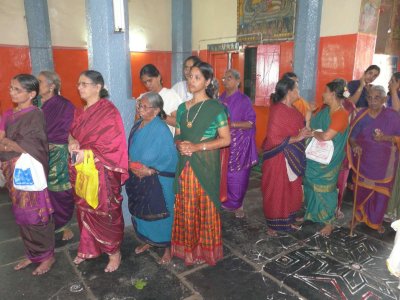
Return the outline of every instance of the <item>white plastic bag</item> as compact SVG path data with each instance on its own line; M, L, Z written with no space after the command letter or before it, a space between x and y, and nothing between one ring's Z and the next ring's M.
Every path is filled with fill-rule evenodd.
M394 246L390 255L388 259L387 260L387 267L391 274L397 277L400 277L400 220L397 220L391 224L391 226L396 232L395 240L394 242Z
M333 142L331 140L327 141L318 141L318 140L314 138L313 137L311 141L308 145L305 152L307 158L322 164L327 165L329 164L333 156L334 148ZM323 130L319 129L315 131L322 132L322 131Z
M41 191L47 188L47 182L44 170L42 164L30 155L27 153L22 153L18 159L16 163L13 175L13 184L16 189L26 191Z

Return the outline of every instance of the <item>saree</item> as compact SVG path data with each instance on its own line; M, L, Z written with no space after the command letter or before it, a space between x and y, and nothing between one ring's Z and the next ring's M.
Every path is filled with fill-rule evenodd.
M146 218L133 215L132 218L133 227L138 238L144 242L157 247L166 247L170 246L173 219L174 215L174 203L175 197L173 189L176 165L178 159L177 152L171 132L165 122L158 117L156 117L142 128L138 128L142 121L138 121L134 126L129 139L129 161L134 162L138 162L146 166L157 170L158 174L152 175L158 177L162 190L162 197L155 199L143 199L149 203L158 204L159 207L153 207L152 211L162 211L161 206L166 206L167 211L167 215L153 214L152 216L146 215ZM134 175L133 172L126 183L129 205L136 200L129 196L129 192ZM145 183L146 178L151 177L149 176L142 179L137 178L138 186ZM172 172L172 177L162 175L167 175ZM147 192L144 189L143 193Z
M218 260L222 259L223 255L221 228L221 222L219 213L220 203L220 149L215 150L199 151L189 156L183 156L178 153L178 162L174 186L176 196L171 245L171 254L185 260L185 265L191 265L202 259L209 265L215 265ZM187 141L194 143L206 142L217 138L218 128L227 126L227 117L224 106L217 100L211 99L193 106L188 114L185 103L180 105L177 112L177 127L181 130L179 135L175 137L176 140ZM198 115L191 128L186 126L188 119L192 120L196 112ZM203 105L201 111L199 105Z
M99 190L98 194L99 204L96 209L92 209L85 201L74 193L75 202L77 209L77 218L80 230L80 241L78 249L78 258L90 258L97 257L102 253L113 254L118 252L123 238L124 225L121 206L122 200L121 187L128 177L128 165L127 148L122 120L117 108L107 99L102 99L86 109L76 109L70 132L71 136L79 142L81 149L93 150L95 162L99 175ZM75 187L76 175L75 166L69 165L70 176L72 187Z
M283 150L289 146L288 143L290 137L298 135L300 129L304 128L304 118L298 110L282 103L278 103L271 106L270 115L266 140L264 141L263 146L266 151L272 150L282 145L282 149L270 156L265 157L262 167L262 181L263 209L267 224L271 229L281 231L291 231L291 226L295 220L296 213L300 210L302 203L302 199L301 176L298 176L294 181L290 181L288 176L286 158ZM305 148L303 144L303 157Z
M255 125L256 116L250 100L247 96L238 91L228 97L225 92L221 95L220 100L228 109L230 122L251 122L254 126L250 129L230 128L231 140L231 144L229 148L229 154L227 176L227 200L223 202L223 207L229 210L235 210L242 207L245 194L248 186L251 167L258 163L258 156L255 141Z
M353 181L358 184L358 189L356 201L356 212L355 217L357 221L362 222L373 229L378 230L383 220L391 193L399 157L398 147L392 142L374 141L374 133L376 129L380 129L384 135L393 136L400 136L400 115L391 109L382 108L382 111L373 119L369 114L369 109L362 109L357 115L351 127L350 138L354 140L362 149L362 154L360 160L359 178L358 182L355 181L357 173L356 164L357 158L353 155L352 150L348 149L348 157L353 173Z
M327 166L311 160L307 159L307 163L305 175L303 178L304 192L306 210L304 219L319 223L330 224L335 220L335 214L337 206L338 198L337 184L339 172L345 155L344 149L348 134L348 115L346 118L346 124L341 125L346 128L343 132L339 131L332 140L334 145L334 152L331 161ZM312 129L321 129L325 131L333 125L332 118L329 107L325 107L312 117L310 124ZM342 108L334 113L341 114L348 113Z
M2 162L2 167L6 181L6 187L9 191L9 194L12 201L12 210L20 230L21 237L24 245L26 257L36 264L45 261L54 255L54 224L52 216L53 212L53 208L48 193L47 189L39 192L31 192L16 190L13 185L13 172L20 153L14 152L0 152L0 159ZM22 148L42 164L45 172L48 170L48 150L43 113L37 108L32 106L17 112L10 110L5 113L0 124L0 130L5 130L6 137L14 141Z
M72 218L74 210L74 200L68 172L68 137L75 110L74 106L66 99L59 95L55 95L42 104L40 104L46 121L46 131L49 144L49 162L48 185L48 191L54 210L54 221L56 230L61 231L66 227Z

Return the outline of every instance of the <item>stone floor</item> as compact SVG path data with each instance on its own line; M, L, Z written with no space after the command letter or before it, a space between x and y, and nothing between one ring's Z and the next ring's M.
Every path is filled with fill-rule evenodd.
M303 224L302 230L289 234L283 234L278 237L270 237L265 234L265 230L260 189L260 175L253 172L246 198L246 219L236 219L232 214L222 213L225 258L214 267L203 266L187 267L179 260L175 258L169 266L158 266L157 261L162 254L161 249L153 249L137 256L132 250L138 244L131 229L127 227L122 249L123 260L119 271L106 275L103 270L107 261L105 256L95 260L84 262L78 268L71 262L76 254L78 239L78 229L76 223L72 226L75 232L74 240L63 243L57 235L56 263L50 272L40 277L31 276L33 266L21 271L14 271L13 266L24 256L22 244L11 210L11 206L6 191L0 189L0 299L105 299L109 300L126 299L247 299L400 299L399 280L389 274L384 263L391 250L395 234L386 223L386 233L381 235L363 226L358 226L353 237L349 237L349 231L346 226L351 214L351 192L347 193L344 205L345 218L337 221L337 227L329 239L318 235L319 225L309 223Z

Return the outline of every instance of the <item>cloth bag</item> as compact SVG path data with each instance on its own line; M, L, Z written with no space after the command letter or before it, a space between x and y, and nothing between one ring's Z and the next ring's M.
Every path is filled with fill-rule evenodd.
M92 150L84 150L84 158L83 162L76 165L75 166L77 173L76 177L75 190L76 194L83 199L85 199L89 206L96 209L98 205L98 198L99 180L98 171L95 165L94 158Z
M47 181L45 173L42 164L34 158L28 153L22 153L16 162L13 175L13 184L15 189L25 191L43 191L47 186Z
M394 246L390 255L388 259L387 260L387 267L391 274L397 277L400 277L400 254L399 256L400 250L400 220L399 220L392 222L391 226L396 232L394 244Z
M319 141L315 138L312 138L311 142L308 145L305 152L306 154L306 158L317 162L322 164L327 165L329 164L333 156L334 150L334 145L332 141ZM323 132L319 129L315 131Z

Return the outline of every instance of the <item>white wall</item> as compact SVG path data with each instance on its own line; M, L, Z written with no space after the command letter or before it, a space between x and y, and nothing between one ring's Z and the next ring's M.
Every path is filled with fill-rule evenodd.
M322 14L320 30L320 36L332 36L339 35L354 34L358 32L359 24L361 0L323 0Z
M25 17L24 4L24 0L2 0L0 4L0 44L13 45L29 45L28 36L26 22Z
M237 0L192 0L192 46L193 50L207 49L207 44L215 44L237 40L235 38L227 39L220 39L229 36L236 36L237 16ZM216 39L209 41L201 41L205 39Z

